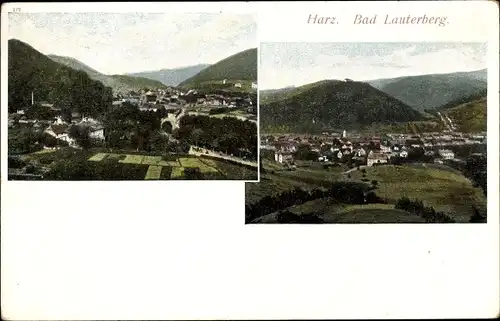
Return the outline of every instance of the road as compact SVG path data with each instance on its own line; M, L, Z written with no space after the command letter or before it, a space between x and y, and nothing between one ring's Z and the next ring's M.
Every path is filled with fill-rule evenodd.
M186 114L186 112L184 108L182 108L181 107L180 112L173 113L169 113L167 117L163 118L161 121L161 125L162 125L167 121L171 123L172 125L172 130L179 128L179 122L182 117Z
M195 151L193 147L192 145L190 148L189 154L199 156L204 155L222 159L228 160L239 163L240 164L254 167L258 167L258 166L257 162L253 162L245 160L244 159L228 155L218 152L209 150L204 148L198 148L202 151L201 152Z
M454 131L456 128L456 126L454 125L452 120L446 115L443 116L441 113L442 112L437 112L437 113L441 119L441 120L445 125L449 131Z

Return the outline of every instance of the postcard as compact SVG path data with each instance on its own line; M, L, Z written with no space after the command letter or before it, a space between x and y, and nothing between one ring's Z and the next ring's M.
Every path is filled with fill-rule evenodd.
M407 319L498 318L500 295L498 287L499 255L499 28L498 4L491 1L372 1L248 2L9 3L2 5L2 86L1 169L2 318L8 320L182 320Z

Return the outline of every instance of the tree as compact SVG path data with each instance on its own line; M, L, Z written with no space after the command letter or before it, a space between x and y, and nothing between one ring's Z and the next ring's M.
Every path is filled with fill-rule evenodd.
M167 133L171 134L173 130L172 124L168 121L165 121L162 125L162 130Z
M88 126L84 126L72 125L69 129L69 136L74 139L78 145L84 149L87 149L91 147L92 143L92 141L90 137L90 129Z
M373 188L376 188L378 185L378 181L377 180L373 180L371 181Z
M191 133L191 136L195 146L198 146L199 143L202 138L203 134L204 136L204 132L203 130L199 128L195 128Z

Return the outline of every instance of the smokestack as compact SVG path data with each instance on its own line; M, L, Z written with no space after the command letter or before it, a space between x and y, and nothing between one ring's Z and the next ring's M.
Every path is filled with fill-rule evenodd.
M34 92L33 91L31 97L32 107L34 104Z

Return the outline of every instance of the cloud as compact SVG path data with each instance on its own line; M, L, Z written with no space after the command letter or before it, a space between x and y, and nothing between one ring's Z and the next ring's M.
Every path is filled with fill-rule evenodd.
M349 78L357 80L367 80L436 73L446 73L460 71L471 71L486 68L486 48L484 44L465 44L455 43L445 44L405 43L385 44L373 43L349 43L331 44L312 43L306 44L290 43L262 43L261 48L261 54L259 74L259 87L263 89L278 88L290 86L297 86L325 79L340 79Z
M119 14L97 13L83 13L79 14L26 14L9 16L9 37L24 41L43 53L60 55L73 57L104 73L110 74L180 67L202 63L214 63L231 55L252 47L257 47L256 30L256 23L252 15L220 14L161 14L125 13Z

